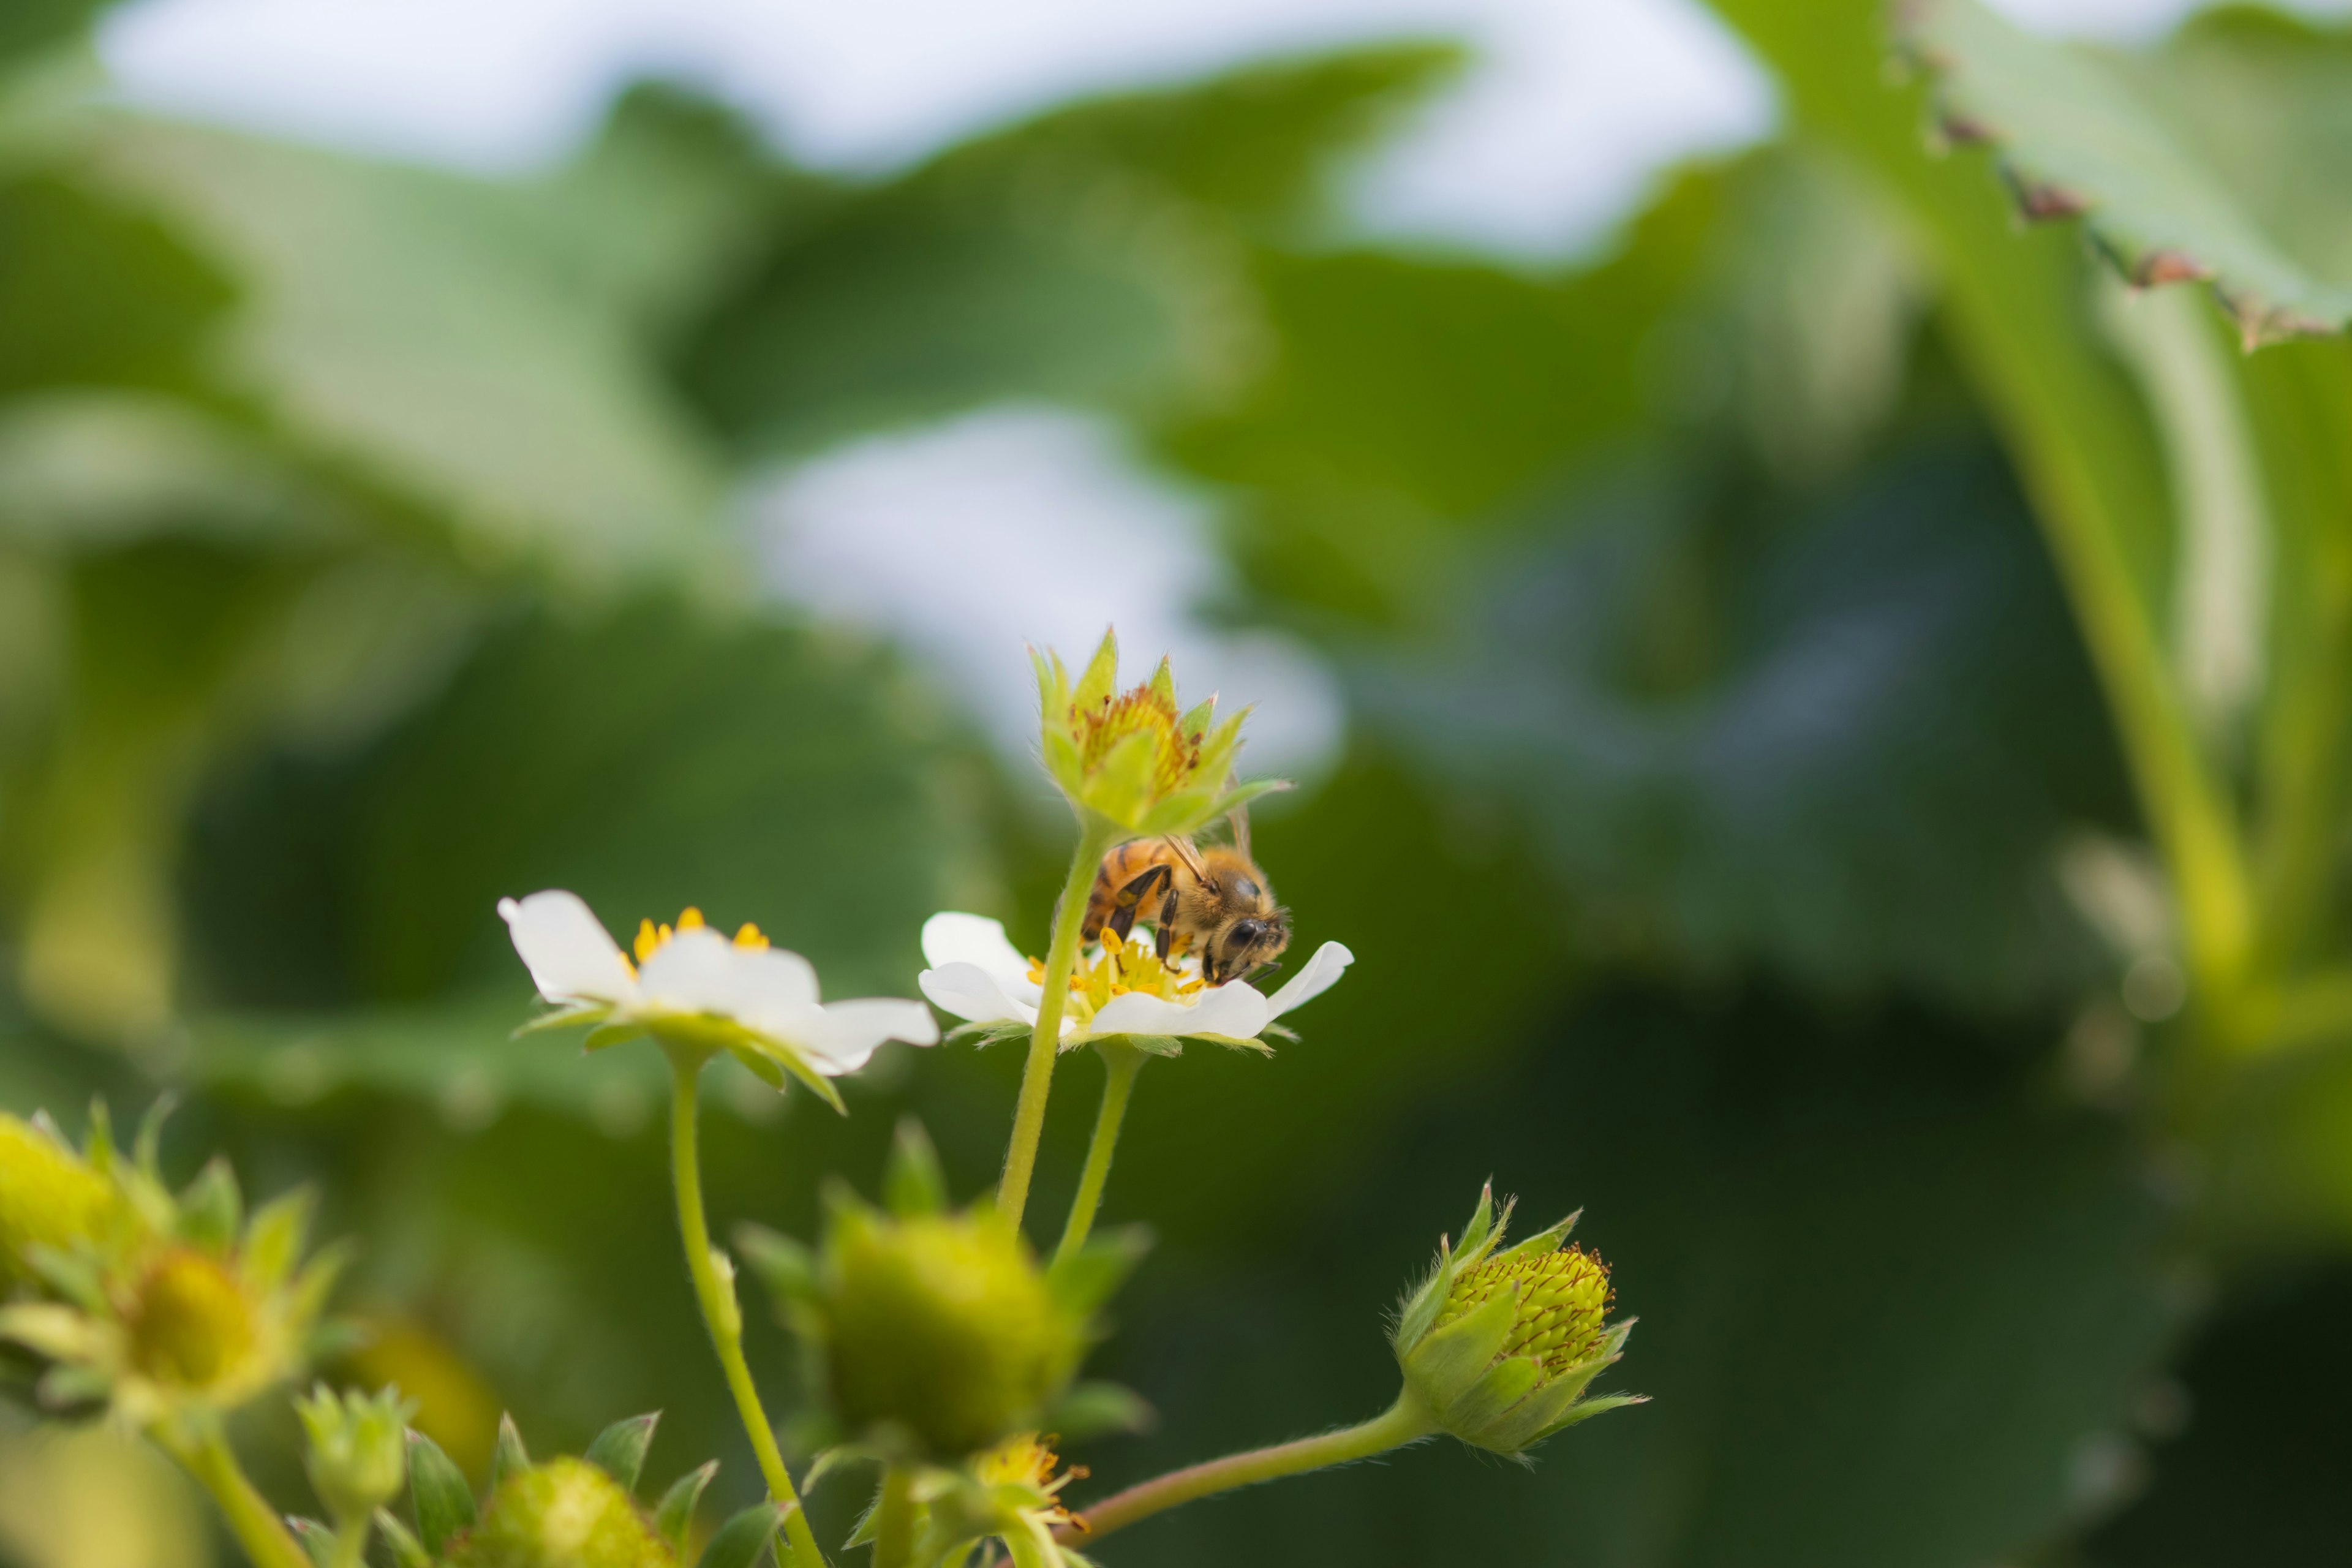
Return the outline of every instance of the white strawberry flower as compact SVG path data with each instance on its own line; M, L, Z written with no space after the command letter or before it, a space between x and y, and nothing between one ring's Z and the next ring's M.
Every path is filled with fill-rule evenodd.
M1061 1024L1060 1048L1066 1050L1097 1038L1119 1035L1135 1041L1202 1038L1231 1047L1270 1051L1263 1038L1281 1016L1334 985L1354 956L1342 943L1325 942L1293 977L1269 997L1242 980L1207 986L1194 957L1159 961L1150 940L1139 934L1123 942L1107 929L1099 943L1081 953ZM929 966L919 976L919 987L933 1005L992 1037L1034 1028L1042 995L1042 963L1020 954L996 920L951 910L934 915L924 926L921 943Z
M753 925L744 925L731 940L704 923L698 910L686 910L675 927L643 921L635 946L635 963L611 937L583 900L569 891L549 890L499 901L499 910L541 998L556 1007L526 1029L594 1025L587 1043L592 1050L650 1033L666 1043L727 1049L775 1087L790 1072L840 1110L842 1100L828 1079L860 1069L886 1040L929 1047L939 1038L937 1023L921 1002L893 998L821 1003L815 970L801 954L772 947Z

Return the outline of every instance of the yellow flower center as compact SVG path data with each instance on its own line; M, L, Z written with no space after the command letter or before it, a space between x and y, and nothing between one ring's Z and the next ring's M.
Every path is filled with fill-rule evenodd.
M1096 1013L1116 996L1137 992L1173 1003L1191 1005L1206 984L1195 962L1175 952L1164 963L1159 957L1153 942L1139 934L1122 942L1116 933L1106 929L1099 943L1082 951L1068 983L1070 994L1066 1012L1084 1029ZM1044 984L1044 961L1032 957L1028 974L1032 984Z
M260 1336L254 1306L239 1280L226 1265L201 1252L176 1247L158 1258L141 1283L125 1314L132 1362L140 1371L157 1382L192 1389L204 1389L226 1381L255 1350Z
M1162 795L1172 791L1186 781L1201 762L1203 734L1181 732L1181 717L1171 695L1149 681L1123 694L1104 699L1098 707L1082 711L1073 705L1069 717L1084 766L1089 773L1100 765L1113 747L1129 735L1140 733L1151 737L1154 788Z
M642 920L633 945L636 963L642 964L680 932L703 929L706 923L699 908L689 906L682 910L674 927L667 923L657 924L649 919ZM755 924L746 922L739 928L732 940L737 949L763 950L772 945Z

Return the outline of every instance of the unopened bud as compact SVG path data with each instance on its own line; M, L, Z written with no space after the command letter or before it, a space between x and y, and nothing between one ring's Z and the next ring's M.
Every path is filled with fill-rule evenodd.
M405 1427L415 1408L390 1387L373 1396L352 1390L340 1396L321 1384L308 1399L298 1399L295 1404L308 1439L304 1463L314 1489L340 1527L350 1528L399 1494L405 1481Z
M1444 1429L1472 1446L1514 1455L1564 1426L1640 1399L1634 1396L1583 1397L1591 1379L1619 1358L1633 1321L1610 1325L1603 1321L1612 1297L1607 1268L1597 1256L1565 1243L1576 1215L1507 1250L1499 1250L1509 1215L1509 1204L1497 1215L1488 1190L1457 1247L1443 1247L1433 1269L1401 1307L1392 1342L1409 1390Z
M30 1274L29 1255L37 1247L63 1250L97 1232L115 1202L111 1187L97 1171L40 1126L0 1113L0 1287Z
M446 1568L677 1568L677 1558L625 1489L603 1469L578 1458L559 1458L505 1479L492 1495L478 1523L455 1542L445 1561Z
M234 1383L257 1350L261 1332L257 1305L233 1269L219 1259L187 1247L173 1247L160 1254L142 1277L125 1312L131 1363L138 1372L159 1384L189 1391L205 1391Z

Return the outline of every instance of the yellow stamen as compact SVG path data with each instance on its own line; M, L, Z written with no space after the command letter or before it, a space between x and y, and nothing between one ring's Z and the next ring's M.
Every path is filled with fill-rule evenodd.
M738 949L765 950L771 945L769 941L754 923L746 922L739 930L733 939L733 943Z
M642 920L634 945L635 958L641 963L646 961L668 936L669 932L667 927L657 929L649 919Z
M704 919L698 908L690 906L683 910L678 919L677 929L681 931L689 930L701 929L704 925Z

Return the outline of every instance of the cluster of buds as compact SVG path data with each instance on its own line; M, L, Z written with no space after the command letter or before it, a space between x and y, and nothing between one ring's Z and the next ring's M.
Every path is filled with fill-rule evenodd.
M1023 1237L1002 1224L987 1204L950 1213L935 1154L912 1121L901 1124L885 1184L885 1207L874 1207L838 1184L828 1190L826 1229L817 1250L756 1226L739 1231L739 1246L806 1352L811 1384L822 1395L832 1436L892 1462L956 1464L1022 1431L1055 1424L1090 1337L1089 1317L1133 1260L1129 1244L1116 1239L1081 1266L1044 1271Z
M1612 1409L1643 1401L1636 1395L1585 1396L1597 1373L1619 1360L1635 1320L1604 1322L1612 1294L1606 1267L1598 1257L1566 1243L1577 1214L1507 1249L1502 1247L1512 1203L1496 1209L1489 1185L1456 1246L1443 1238L1431 1273L1400 1303L1391 1340L1410 1394L1441 1428L1474 1447L1515 1457L1558 1430Z
M246 1217L237 1182L226 1162L215 1160L176 1195L161 1180L157 1158L162 1108L150 1116L128 1161L114 1148L103 1107L94 1108L87 1147L77 1152L46 1122L0 1121L0 1241L20 1299L0 1309L0 1334L48 1362L41 1384L44 1401L59 1405L103 1405L123 1424L177 1441L298 1373L306 1363L341 1254L332 1251L301 1264L310 1205L307 1193L289 1194Z
M1025 1568L1094 1568L1089 1559L1056 1541L1056 1531L1078 1521L1060 1500L1063 1489L1089 1473L1081 1466L1059 1470L1053 1437L1022 1432L975 1456L960 1468L929 1467L918 1471L911 1487L913 1561L924 1563L962 1563L984 1542L1000 1542L1013 1563ZM854 1547L875 1539L878 1525L878 1510L868 1516L848 1544Z
M1180 711L1170 665L1164 658L1150 679L1124 692L1118 691L1116 637L1108 630L1094 657L1074 682L1057 653L1031 650L1039 689L1042 757L1046 771L1083 819L1097 823L1117 838L1184 835L1272 790L1285 787L1281 782L1232 783L1246 710L1217 721L1214 697Z
M658 1419L651 1414L614 1423L582 1455L533 1463L511 1418L501 1419L488 1494L478 1501L459 1469L429 1437L409 1432L407 1460L414 1531L381 1508L375 1516L399 1568L678 1568L687 1561L695 1510L718 1466L711 1461L678 1479L650 1510L641 1505L635 1493ZM695 1562L698 1568L748 1568L774 1534L781 1510L765 1502L735 1514L712 1535Z

